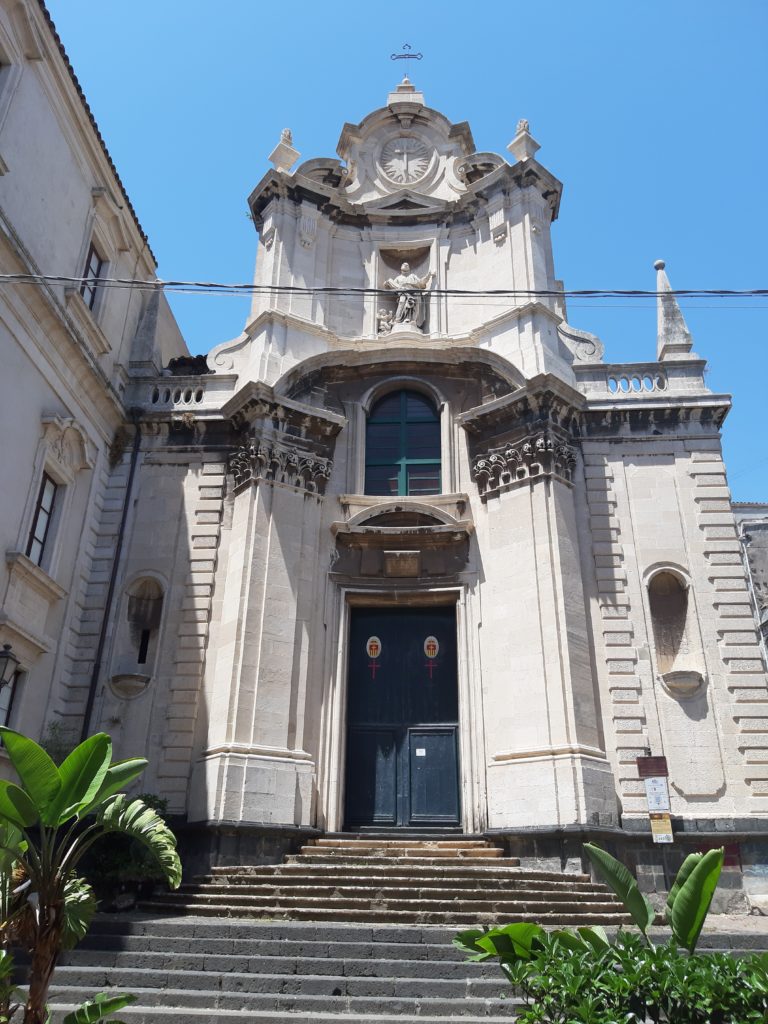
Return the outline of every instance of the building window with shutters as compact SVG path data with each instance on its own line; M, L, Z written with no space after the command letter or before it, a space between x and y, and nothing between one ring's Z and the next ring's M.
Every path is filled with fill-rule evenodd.
M404 389L388 393L373 406L367 420L366 432L365 493L369 495L419 496L441 494L441 427L439 413L433 401L422 393Z
M83 299L89 309L93 311L97 296L98 282L103 275L106 264L92 241L88 250L83 276L85 279L81 285L80 291Z
M36 565L41 565L46 551L46 544L50 541L52 521L60 487L47 473L43 473L42 481L34 511L31 528L25 553L28 558Z

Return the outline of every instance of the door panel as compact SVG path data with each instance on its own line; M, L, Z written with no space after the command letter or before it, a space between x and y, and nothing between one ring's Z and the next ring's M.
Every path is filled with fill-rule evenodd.
M349 762L355 765L355 771L347 777L348 803L359 820L384 825L394 825L396 821L396 761L397 745L395 733L390 730L378 730L356 729L349 732Z
M404 609L352 609L350 629L346 793L346 821L349 826L429 824L456 825L460 822L458 791L458 709L455 607Z
M441 821L449 825L457 822L459 818L456 739L456 728L428 730L409 730L410 776L410 818L413 823Z

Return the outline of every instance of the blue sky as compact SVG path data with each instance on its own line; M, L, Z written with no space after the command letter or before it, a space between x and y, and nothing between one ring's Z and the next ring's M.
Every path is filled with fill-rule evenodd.
M653 260L663 257L674 288L755 288L768 286L768 205L765 200L768 4L763 0L654 0L645 4L607 0L458 3L270 4L249 0L103 0L49 0L47 4L166 278L246 282L252 277L257 237L247 215L246 197L268 168L267 158L283 127L290 127L303 159L334 154L341 127L382 104L403 70L388 59L406 40L425 55L411 70L428 103L455 121L469 120L478 149L504 153L519 117L527 117L542 148L536 157L565 183L563 202L553 233L557 273L569 288L654 288ZM735 396L723 435L731 485L736 500L768 500L768 447L764 416L768 299L694 300L683 304L697 352L709 360L709 387ZM569 322L602 336L610 362L655 357L655 307L641 301L570 301ZM249 303L240 297L172 296L173 306L192 351L201 352L241 332Z

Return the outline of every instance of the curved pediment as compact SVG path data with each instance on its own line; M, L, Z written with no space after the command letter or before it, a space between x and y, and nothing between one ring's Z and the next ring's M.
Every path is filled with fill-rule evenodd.
M384 375L392 377L439 376L444 378L459 377L471 373L474 379L481 379L487 393L498 397L511 394L526 386L526 379L522 372L498 354L483 349L463 347L435 350L411 344L388 348L366 348L338 349L313 356L290 368L275 384L275 392L299 401L318 387L359 378L363 375L373 380Z

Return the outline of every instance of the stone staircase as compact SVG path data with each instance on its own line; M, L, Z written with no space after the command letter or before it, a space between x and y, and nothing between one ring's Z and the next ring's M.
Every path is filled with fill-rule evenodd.
M445 1024L459 1019L467 1024L500 1024L513 1020L516 1002L496 964L469 964L450 942L460 927L516 920L537 921L549 926L598 922L612 927L627 921L611 894L584 875L525 870L499 847L483 839L339 834L316 839L278 865L217 868L178 891L143 904L143 915L100 918L84 943L63 958L55 974L51 1002L56 1012L67 1010L94 993L111 987L136 994L138 1002L117 1015L128 1024L216 1024L235 1020L257 1024L321 1024L337 1020L365 1024Z
M192 917L166 919L133 915L128 919L101 919L82 945L64 957L55 973L51 999L55 1022L82 1000L110 987L137 995L137 1003L116 1015L127 1024L223 1024L232 1020L254 1024L323 1024L340 1021L354 1024L446 1024L460 1019L465 1024L511 1024L516 1003L497 965L469 964L450 944L456 929L238 920L219 921Z
M148 913L181 913L202 916L400 924L430 924L465 926L515 920L536 921L548 927L589 923L616 926L628 920L608 887L592 882L587 875L521 869L518 860L504 856L504 850L484 839L458 838L398 838L339 834L314 840L294 855L287 856L282 864L219 868L174 892L142 905Z

